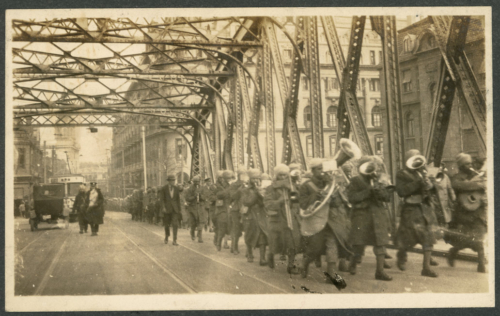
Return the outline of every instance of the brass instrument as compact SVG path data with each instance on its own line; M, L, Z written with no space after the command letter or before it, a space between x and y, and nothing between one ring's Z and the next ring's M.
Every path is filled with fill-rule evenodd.
M339 144L340 149L337 153L333 159L337 162L337 166L345 177L348 182L349 180L345 175L340 167L346 162L351 159L359 159L362 153L358 146L350 140L345 138L341 138ZM325 196L322 201L317 201L305 210L301 209L300 212L300 216L303 218L311 217L315 214L327 203L334 192L336 186L334 179L331 184L322 191L327 192Z

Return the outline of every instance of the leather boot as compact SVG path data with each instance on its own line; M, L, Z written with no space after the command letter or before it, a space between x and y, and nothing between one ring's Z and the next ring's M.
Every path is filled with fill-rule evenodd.
M355 275L357 271L356 272L356 267L360 256L355 255L353 256L352 256L350 261L349 268L349 272L351 275Z
M239 254L238 244L239 242L239 237L234 237L232 243L232 250L231 252L235 255Z
M195 239L195 227L191 227L190 230L191 239L194 241Z
M260 266L264 266L268 264L268 263L265 256L266 248L264 245L261 245L259 250L260 254L260 260L259 264Z
M267 261L270 268L273 269L275 268L274 255L273 253L268 253L267 258L268 256L268 260Z
M422 276L435 277L433 278L438 277L438 274L430 268L431 251L424 251L423 268L422 272L421 273Z
M402 271L405 271L406 269L406 265L407 255L406 250L398 250L397 255L397 264L398 268Z
M384 269L385 261L385 254L381 254L376 256L377 266L376 270L375 277L376 280L391 281L392 279L392 277L391 277L385 273Z
M335 262L328 262L327 265L327 271L324 273L326 277L326 283L329 284L333 284L339 291L345 288L347 285L345 281L340 275L335 272L335 266L336 266Z
M253 256L253 251L251 246L247 245L247 262L253 262L254 257Z
M302 278L307 278L308 273L308 269L311 262L312 261L308 256L304 255L302 261L301 274Z
M458 249L457 249L453 247L453 248L450 249L448 254L447 259L448 264L450 267L454 267L456 257L458 253Z
M202 234L202 229L199 229L198 232L198 243L203 243Z

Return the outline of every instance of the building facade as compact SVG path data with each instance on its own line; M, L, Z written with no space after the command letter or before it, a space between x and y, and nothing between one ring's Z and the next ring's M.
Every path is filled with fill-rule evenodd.
M423 153L427 144L434 104L438 88L442 59L440 49L438 48L431 19L427 18L399 30L398 41L399 54L404 135L405 149L417 148ZM485 159L485 153L481 151L467 108L456 91L442 159L450 171L455 171L455 156L461 152L466 152L478 159ZM467 35L465 50L481 90L485 96L485 74L484 17L472 17Z

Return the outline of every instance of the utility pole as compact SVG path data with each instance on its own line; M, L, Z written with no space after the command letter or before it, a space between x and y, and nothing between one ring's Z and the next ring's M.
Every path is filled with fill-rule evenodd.
M144 188L146 191L147 187L147 177L146 158L146 153L145 134L145 126L142 126L141 129L142 139L142 143L143 161L144 179Z
M52 176L55 176L56 172L55 167L55 159L56 155L55 146L52 146Z
M123 191L123 198L127 197L126 196L125 179L123 171L124 171L125 165L124 153L124 149L122 147L122 166L121 171L122 169L121 175L122 179Z
M46 141L44 141L43 150L43 157L42 155L43 162L44 182L45 183L47 183L47 179L46 166Z

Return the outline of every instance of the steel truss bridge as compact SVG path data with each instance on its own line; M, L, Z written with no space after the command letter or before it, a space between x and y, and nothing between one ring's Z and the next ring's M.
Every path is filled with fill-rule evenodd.
M356 88L366 16L353 16L347 56L343 53L332 16L300 16L293 18L294 35L272 17L226 17L202 19L183 18L145 19L73 18L46 20L12 20L14 112L15 127L74 126L118 126L158 124L182 134L189 140L192 153L192 176L202 173L214 176L214 171L223 168L233 169L245 162L244 157L248 154L248 166L272 172L276 162L276 151L281 150L283 163L297 162L307 169L297 126L298 94L302 75L308 78L312 116L311 128L313 157L324 157L320 77L318 27L322 25L341 91L338 109L338 138L352 137L365 154L373 154L356 95ZM434 30L443 61L433 109L432 123L425 153L430 162L439 163L442 156L455 90L467 107L482 148L486 152L486 117L485 102L464 51L470 16L433 16ZM386 112L384 125L386 163L392 176L403 165L404 149L396 21L395 16L371 16L371 25L382 39L383 57L382 96ZM283 148L276 148L273 92L278 94L283 104ZM287 77L277 38L278 29L283 32L293 47L290 73ZM105 52L104 58L81 53L86 43L97 44ZM265 111L266 144L258 143L260 107ZM243 63L244 56L255 59L257 69L252 73ZM206 25L214 21L225 26L213 32ZM248 146L244 149L244 126L248 126ZM260 148L265 145L268 157L261 157ZM252 96L248 85L254 85ZM228 30L236 28L230 37ZM189 98L191 105L183 104ZM213 159L209 152L216 153Z

